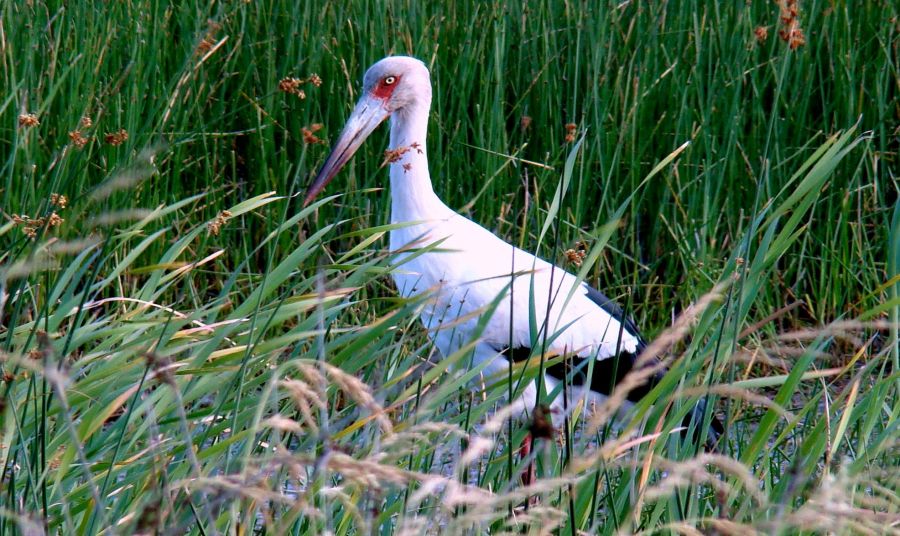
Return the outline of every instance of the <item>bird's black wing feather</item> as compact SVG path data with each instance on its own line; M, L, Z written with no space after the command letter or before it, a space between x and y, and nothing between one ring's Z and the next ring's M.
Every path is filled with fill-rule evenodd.
M586 291L586 296L617 321L621 323L625 332L637 338L639 342L638 354L643 350L646 344L638 328L631 317L627 316L619 305L598 290L584 283Z
M585 284L588 298L599 306L621 325L625 335L630 335L638 339L638 345L635 352L620 351L617 355L600 360L573 355L567 356L565 360L547 367L546 373L552 377L561 381L569 377L574 385L581 386L586 383L590 363L593 359L593 368L589 386L591 390L608 396L620 382L634 367L638 356L646 346L634 321L625 315L621 307L599 291ZM664 372L659 372L650 378L648 382L630 391L627 397L629 401L636 402L641 399L657 384ZM496 349L514 362L526 361L532 354L532 349L527 347L516 347L511 350L507 347Z
M590 381L591 390L608 396L627 374L634 369L638 356L646 348L646 344L633 320L625 314L621 307L599 291L585 284L587 297L618 321L625 332L637 338L638 344L635 352L620 351L617 355L600 360L593 360L593 370ZM545 373L560 381L570 378L573 385L582 386L586 383L588 368L592 359L570 354L563 361L547 367ZM626 398L632 402L637 402L649 393L659 382L667 371L663 370L657 372L643 384L631 390ZM707 437L707 447L711 450L717 450L717 444L724 432L724 427L716 416L712 415ZM496 348L507 358L517 363L529 359L533 352L531 348L521 346L513 348ZM684 419L683 426L688 430L692 422L701 422L707 401L704 397ZM699 427L694 425L695 433L699 437Z
M617 355L600 360L593 360L593 370L590 381L591 390L608 396L627 374L634 369L638 356L646 348L646 344L633 320L625 315L621 307L599 291L585 284L588 297L621 324L624 331L638 339L638 344L635 352L620 351ZM567 355L563 361L547 367L545 373L560 381L570 378L573 385L582 386L586 383L588 368L592 359L574 355ZM667 371L663 370L657 372L643 384L631 390L626 398L632 402L637 402L649 393L659 382ZM717 451L717 443L724 433L724 427L716 416L712 415L707 437L707 447ZM514 348L496 348L507 358L517 363L529 359L533 352L531 348L522 346ZM701 422L707 401L704 397L685 417L683 425L688 430L692 422ZM699 437L699 427L694 425L695 433Z

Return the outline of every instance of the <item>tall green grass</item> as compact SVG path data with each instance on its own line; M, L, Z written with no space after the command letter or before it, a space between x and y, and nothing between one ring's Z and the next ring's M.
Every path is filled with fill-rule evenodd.
M646 3L306 2L289 8L277 2L5 2L0 9L0 392L0 533L282 533L559 532L884 532L900 523L898 461L900 271L897 134L900 113L897 6L892 3L801 2L798 21L807 42L794 51L781 39L778 3ZM573 420L555 441L537 442L538 481L525 489L518 476L529 460L515 454L528 423L504 421L505 380L466 371L466 351L441 360L416 321L421 302L398 299L389 281L396 262L387 250L389 198L380 152L387 136L377 133L320 201L303 210L298 196L329 149L302 132L321 122L315 137L333 140L359 91L359 78L370 63L392 52L415 55L430 65L435 92L429 142L432 178L442 198L510 241L564 264L566 251L583 241L589 252L585 278L627 306L674 372L616 428L605 418L616 404ZM708 453L674 431L699 398L709 399L729 430L719 452ZM279 80L316 73L323 84L303 83L305 98L279 91ZM580 147L566 140L568 122L574 123Z

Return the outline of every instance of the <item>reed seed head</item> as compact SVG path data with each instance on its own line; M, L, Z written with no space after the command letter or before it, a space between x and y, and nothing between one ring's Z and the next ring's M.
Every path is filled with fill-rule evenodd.
M322 129L323 125L320 123L316 123L306 127L302 127L302 134L304 143L309 144L325 144L324 140L316 136L315 133Z
M104 140L109 144L113 146L118 146L125 142L129 137L128 132L124 129L119 129L118 131L105 134Z
M40 122L37 115L33 113L23 113L18 116L18 123L19 127L25 128L39 126Z
M212 235L217 237L220 233L221 229L227 222L232 216L231 212L227 210L223 210L211 221L207 224L208 232Z
M89 141L88 137L84 136L80 130L69 131L68 136L73 145L79 149L81 149L85 147Z

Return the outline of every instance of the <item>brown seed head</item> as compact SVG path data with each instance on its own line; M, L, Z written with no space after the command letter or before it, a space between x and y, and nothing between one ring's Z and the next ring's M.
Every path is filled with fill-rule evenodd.
M565 254L568 261L579 267L582 265L583 261L586 256L588 247L584 241L577 241L574 248L566 250Z
M310 125L309 127L302 127L302 134L304 143L309 144L315 144L324 143L324 141L316 136L315 133L323 128L323 124L318 123Z
M278 85L279 90L286 93L295 95L301 99L305 99L306 95L304 91L299 86L304 83L303 79L292 77L286 77L281 80Z
M568 262L569 262L577 267L581 267L586 254L585 250L567 249L565 253L566 258Z
M409 151L407 147L399 147L396 149L388 149L384 151L384 159L382 163L382 166L389 164L394 163L398 161L402 158L402 155Z
M385 156L382 166L394 163L400 161L405 154L412 150L416 150L419 154L423 154L423 149L422 151L421 146L418 142L414 142L408 146L401 146L392 150L386 150L384 154Z
M232 216L231 212L227 210L223 210L211 221L207 225L209 233L215 236L219 235L222 228Z
M788 41L790 50L795 50L800 47L806 44L805 34L800 26L797 26L791 30Z
M66 221L62 218L55 212L52 212L48 218L47 223L49 227L57 227Z
M195 56L202 56L209 52L216 43L215 39L211 36L207 35L199 42L195 50Z
M67 207L68 200L66 196L61 194L55 193L50 194L50 203L55 206L60 207L58 208L63 209Z
M322 80L319 76L318 74L314 73L312 74L311 74L307 80L307 82L311 84L316 87L317 87L321 86L322 82Z
M575 141L577 126L575 123L569 123L565 125L566 134L565 139L566 143L571 143Z
M24 128L37 126L41 125L37 115L32 113L23 113L18 116L18 126Z
M788 43L791 50L795 50L800 47L806 44L805 34L800 26L799 19L799 0L778 0L780 11L779 19L781 24L779 31L779 36L783 41Z
M89 138L84 136L80 130L69 131L68 136L73 145L80 149L86 146L89 141Z
M22 214L23 215L12 214L11 218L16 225L21 227L23 234L30 238L36 237L37 231L45 226L54 227L61 225L65 221L56 212L52 212L49 217L30 218L29 216Z
M530 126L532 122L532 118L526 115L521 117L520 122L520 126L521 130L526 131Z
M93 123L91 118L87 116L83 116L80 121L80 127L84 129L87 129L93 126Z
M768 27L764 26L759 26L755 28L754 33L756 39L760 44L764 43L767 39L768 35Z
M108 143L113 146L118 146L125 142L130 137L125 129L121 129L115 132L105 134L104 140Z

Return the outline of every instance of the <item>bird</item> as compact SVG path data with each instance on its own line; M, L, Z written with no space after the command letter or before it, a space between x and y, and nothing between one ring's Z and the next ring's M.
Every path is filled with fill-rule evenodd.
M570 272L518 247L511 245L481 225L449 208L435 193L429 171L426 133L432 101L430 71L422 61L408 56L388 56L373 64L364 74L362 94L323 165L305 193L304 206L308 205L322 192L376 128L389 118L390 140L385 159L389 168L391 204L389 246L402 264L392 274L397 290L405 299L429 293L419 317L444 358L472 344L472 364L482 367L484 376L500 378L510 367L509 361L518 362L541 354L562 356L544 369L543 390L532 380L512 403L525 413L547 406L552 415L559 415L579 401L600 404L638 363L638 357L647 345L634 321L611 299ZM661 379L665 371L657 371L647 382L627 393L628 404L642 400ZM571 386L569 399L561 395L564 380ZM548 401L540 400L541 393L557 394ZM538 337L534 325L541 326Z

